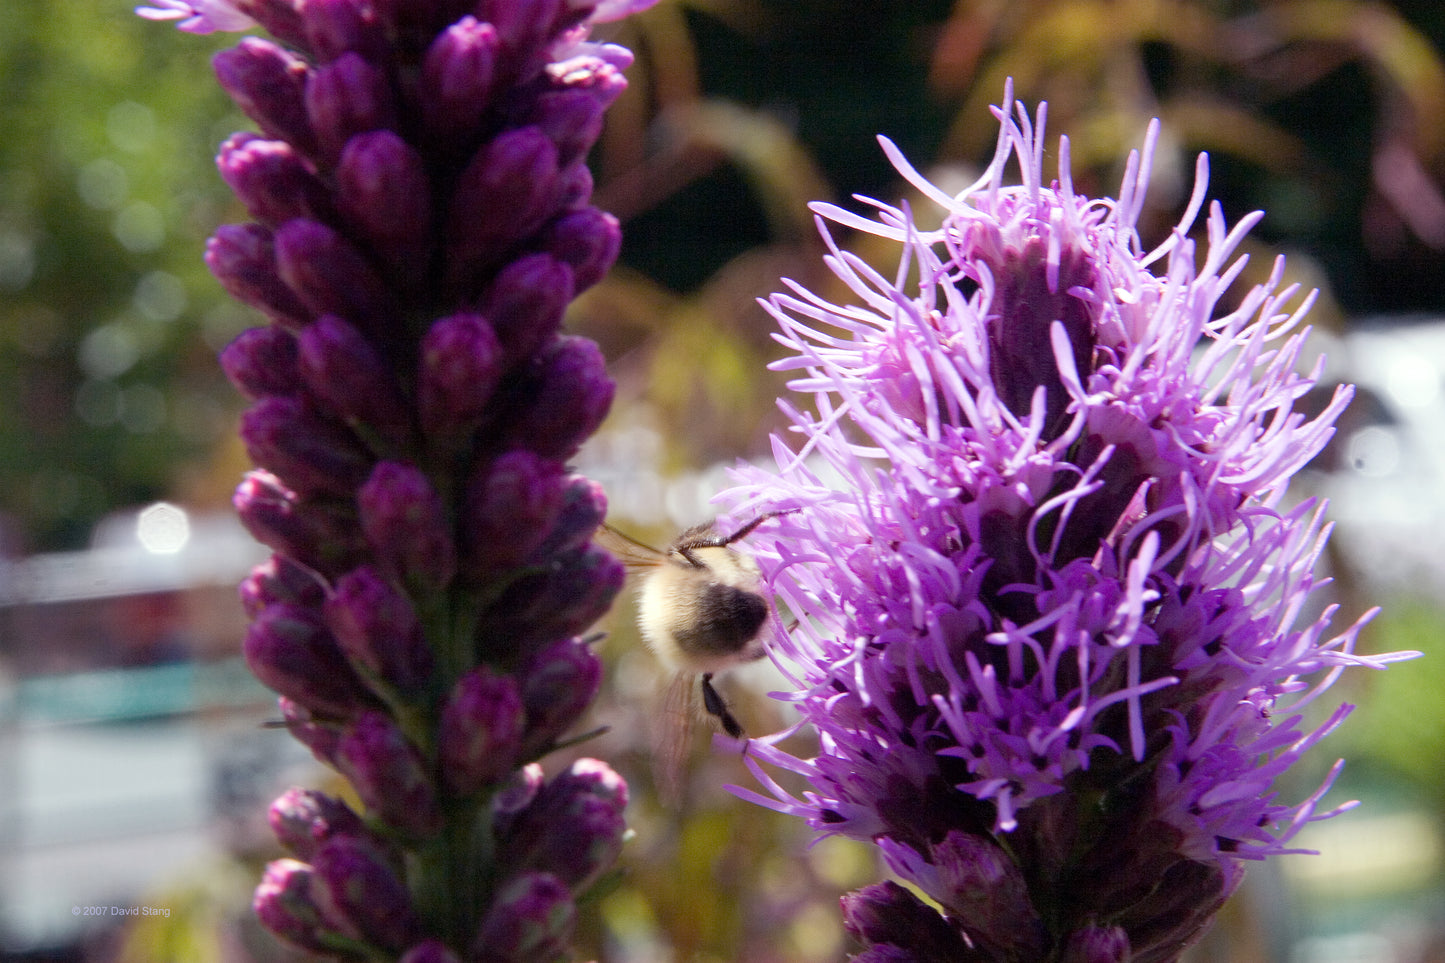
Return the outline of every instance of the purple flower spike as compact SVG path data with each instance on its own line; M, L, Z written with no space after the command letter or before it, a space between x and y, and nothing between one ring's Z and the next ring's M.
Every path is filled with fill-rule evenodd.
M392 719L379 710L361 713L342 737L335 750L337 766L350 781L369 812L373 813L390 828L412 839L424 839L434 836L441 829L443 818L436 797L436 790L416 749Z
M1147 250L1136 231L1159 128L1129 160L1118 200L1076 195L1062 138L1057 181L1043 179L1043 118L997 109L1001 132L993 163L974 184L953 196L928 183L887 140L882 147L902 175L943 213L941 227L925 230L908 209L875 202L874 218L815 204L833 270L852 297L838 306L796 285L766 302L792 355L776 365L798 373L790 387L813 398L812 412L784 403L804 442L796 453L775 439L778 472L740 468L736 504L792 510L752 540L765 579L798 621L774 652L800 686L786 697L821 734L819 755L800 761L757 739L746 756L774 795L741 794L807 819L817 830L877 842L892 870L934 899L941 913L894 886L872 887L844 902L849 929L869 946L859 960L1176 960L1241 880L1241 860L1284 854L1328 787L1291 806L1270 785L1350 711L1343 706L1311 732L1299 713L1347 666L1379 667L1411 653L1366 658L1353 651L1362 620L1331 637L1331 608L1310 600L1326 532L1319 505L1285 501L1288 478L1323 447L1351 392L1342 388L1316 417L1292 409L1315 382L1301 365L1310 297L1282 283L1282 265L1237 304L1221 300L1244 266L1236 251L1258 214L1231 228L1213 204L1196 238L1190 229L1205 204L1205 158L1183 220L1159 247ZM827 220L898 245L898 272L880 273L831 239ZM804 774L811 790L799 799L765 776L768 763ZM1022 183L1003 180L1015 160Z
M589 206L593 183L584 158L600 132L603 111L623 90L628 51L587 39L598 8L585 0L160 0L140 13L198 31L243 24L267 31L215 56L216 78L261 131L234 135L222 146L217 165L253 220L216 229L205 262L229 294L264 313L271 326L242 334L221 355L225 373L251 401L240 434L256 467L233 498L245 528L275 552L240 588L250 625L244 649L254 673L276 692L288 732L346 778L365 811L352 813L329 797L297 790L278 800L271 814L276 834L304 863L279 864L256 897L263 922L305 949L343 959L403 958L413 963L485 959L565 960L578 896L616 855L622 832L620 790L576 789L551 823L528 830L528 853L560 874L518 877L479 827L504 835L542 793L539 759L578 725L599 687L601 664L579 636L603 614L622 586L622 564L590 542L607 509L600 488L563 467L605 415L615 390L595 345L560 333L568 305L610 267L621 243L616 219ZM565 867L562 858L576 839L585 845Z

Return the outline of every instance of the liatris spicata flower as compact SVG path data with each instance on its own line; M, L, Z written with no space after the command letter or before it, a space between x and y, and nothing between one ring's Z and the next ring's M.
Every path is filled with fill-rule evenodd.
M1315 381L1298 370L1309 298L1281 281L1282 265L1231 308L1222 300L1245 263L1233 255L1258 213L1231 228L1212 204L1199 245L1188 233L1205 201L1205 158L1185 217L1159 248L1144 250L1136 230L1159 128L1151 125L1142 155L1131 153L1119 199L1090 200L1073 192L1067 139L1060 139L1058 180L1042 180L1044 106L1032 120L1022 105L995 111L1002 127L994 160L976 183L953 197L925 181L886 140L883 148L898 170L945 214L939 229L919 227L910 210L877 203L877 220L819 204L829 266L857 300L836 306L797 286L766 303L793 354L777 367L801 372L790 387L814 398L812 414L784 405L803 441L794 451L775 438L777 473L746 467L730 497L740 513L796 508L752 543L771 587L799 620L773 653L797 688L788 698L821 737L817 757L801 760L779 750L776 736L752 741L747 758L770 794L737 791L831 833L877 842L890 869L936 904L891 881L844 898L845 927L865 945L857 961L1141 963L1176 959L1241 880L1241 861L1285 852L1302 824L1322 817L1321 790L1294 805L1276 798L1270 784L1351 711L1343 705L1311 729L1301 715L1345 666L1387 663L1352 652L1361 622L1328 639L1332 607L1307 616L1326 533L1319 504L1286 501L1287 479L1322 448L1351 392L1345 387L1314 419L1291 408ZM903 254L891 279L834 243L822 218L899 243ZM799 798L759 763L801 774L810 788ZM1022 183L1003 183L1013 158Z
M222 353L223 368L251 402L240 433L256 465L235 498L248 530L276 552L241 588L251 621L244 652L255 673L278 694L291 733L349 780L364 813L320 793L292 790L272 807L275 831L294 857L271 864L254 900L262 922L306 950L349 958L542 962L567 957L578 896L610 868L624 837L625 784L602 763L583 759L548 783L533 760L562 744L596 693L601 666L581 634L604 612L623 581L622 566L590 541L606 510L600 489L565 466L606 413L614 389L594 344L559 332L565 306L609 268L621 242L616 219L590 206L591 178L584 161L607 107L623 90L627 50L587 40L591 24L649 5L646 0L167 0L138 12L194 32L263 26L276 40L250 37L215 58L219 81L260 129L225 142L217 163L254 220L217 229L206 261L231 295L267 314L271 325L246 331Z

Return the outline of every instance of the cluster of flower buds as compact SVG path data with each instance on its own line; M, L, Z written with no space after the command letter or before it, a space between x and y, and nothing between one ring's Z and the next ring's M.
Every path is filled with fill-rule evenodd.
M533 761L562 742L596 694L601 665L581 635L606 609L622 584L622 566L590 541L606 510L601 489L565 466L606 414L614 389L595 344L560 332L566 305L610 268L621 242L616 219L589 205L592 180L585 162L607 107L623 90L627 50L588 40L591 25L649 5L615 0L166 0L137 12L197 32L260 26L275 39L250 36L214 59L218 80L260 131L230 137L217 164L253 220L217 229L205 257L230 294L267 315L269 325L244 332L221 355L224 371L251 402L240 431L255 466L234 497L243 524L275 553L241 587L250 622L243 651L256 676L279 694L286 725L320 760L348 778L365 812L315 792L293 791L274 804L271 821L294 857L273 863L256 894L256 912L271 929L299 947L346 957L422 960L543 961L566 957L577 896L610 865L622 842L626 785L603 764L586 760L547 783Z
M822 736L816 758L792 758L771 737L753 741L747 757L770 795L739 791L765 805L805 817L818 830L876 842L891 869L934 900L932 906L895 882L870 887L844 899L845 922L868 963L1161 963L1178 959L1241 879L1241 861L1285 852L1329 785L1295 805L1278 800L1270 784L1351 710L1342 705L1311 730L1301 712L1346 666L1378 666L1406 654L1368 658L1352 651L1359 623L1330 638L1331 607L1309 617L1325 533L1319 505L1286 501L1288 477L1321 450L1351 392L1343 388L1312 417L1292 408L1315 382L1299 367L1308 302L1274 270L1267 283L1225 300L1245 261L1232 255L1258 214L1231 228L1213 205L1198 249L1189 231L1205 200L1205 159L1185 218L1157 250L1145 250L1136 231L1159 127L1131 159L1118 200L1075 195L1062 139L1057 182L1042 180L1043 122L1006 97L996 155L980 180L955 196L928 183L885 141L896 168L944 212L941 228L920 227L908 209L878 203L877 220L821 204L819 215L900 245L898 272L881 274L831 241L829 265L858 300L839 307L797 286L769 304L794 355L778 365L801 373L791 387L814 398L813 413L786 406L806 443L798 453L777 442L778 471L747 467L733 496L740 512L794 508L752 546L773 590L799 620L777 651L802 685L787 697ZM771 778L759 762L801 773L811 785L802 799ZM1023 182L1005 186L1004 173L1015 159Z

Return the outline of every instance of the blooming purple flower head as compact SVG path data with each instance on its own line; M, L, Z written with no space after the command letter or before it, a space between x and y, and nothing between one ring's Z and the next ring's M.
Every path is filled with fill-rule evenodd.
M1024 106L994 110L1002 128L993 161L975 184L952 196L924 180L885 139L888 158L944 215L936 230L920 226L908 208L876 203L876 219L817 204L830 268L853 294L852 304L834 305L796 285L766 302L792 355L776 367L800 372L790 387L813 398L811 414L783 404L804 442L794 451L775 438L776 472L746 467L730 497L740 513L797 508L753 544L767 579L799 623L776 644L774 656L797 686L788 698L821 738L817 757L799 760L776 748L776 736L753 741L748 757L771 796L738 792L829 832L877 842L890 868L938 902L942 915L896 884L871 887L845 900L846 925L869 948L857 959L955 961L1171 960L1197 935L1242 876L1238 861L1284 852L1329 785L1297 805L1277 800L1270 784L1351 710L1344 705L1311 730L1301 712L1345 666L1389 662L1353 654L1359 624L1328 638L1330 614L1304 616L1326 532L1319 505L1286 501L1287 479L1326 443L1351 391L1342 387L1315 418L1292 409L1316 378L1298 370L1311 298L1282 283L1282 265L1235 304L1223 299L1245 265L1234 253L1259 213L1230 228L1213 203L1198 241L1189 232L1206 199L1205 157L1185 217L1159 248L1145 250L1136 231L1159 128L1130 156L1119 198L1094 200L1073 192L1067 139L1060 139L1057 181L1043 181L1044 106L1032 120ZM896 242L902 250L896 276L888 278L836 245L822 219ZM759 761L801 774L811 786L800 798L772 779ZM1011 159L1022 181L1004 184Z
M274 863L255 896L257 914L277 934L310 950L351 958L547 961L567 956L577 897L607 871L623 842L626 785L602 763L585 760L547 784L532 761L563 743L596 694L601 666L583 634L622 586L623 567L590 541L606 510L601 490L566 465L606 414L614 389L596 345L560 332L566 305L610 268L621 241L616 219L592 206L586 155L601 130L603 112L625 88L626 49L587 40L592 24L646 7L652 0L165 0L137 12L193 32L261 27L275 39L249 37L215 57L218 80L259 129L230 137L217 163L252 220L218 228L207 249L208 266L232 295L266 315L271 324L242 333L222 354L222 367L250 401L240 432L255 465L234 499L243 523L276 553L241 588L250 617L244 652L255 674L278 693L290 732L350 781L364 814L320 794L283 796L273 817L280 839L297 858Z

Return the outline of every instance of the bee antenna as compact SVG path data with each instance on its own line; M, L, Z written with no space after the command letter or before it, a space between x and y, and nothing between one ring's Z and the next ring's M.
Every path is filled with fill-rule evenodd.
M727 546L745 537L767 520L781 516L795 513L801 510L796 508L766 512L755 517L738 529L726 536L714 536L707 538L690 541L685 547L689 549L710 547L717 548Z

